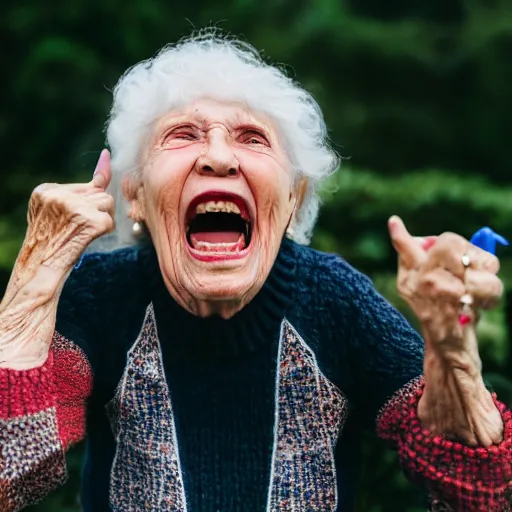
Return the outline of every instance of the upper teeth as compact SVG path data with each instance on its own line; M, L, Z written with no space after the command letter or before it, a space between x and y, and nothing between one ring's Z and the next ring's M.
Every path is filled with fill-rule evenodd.
M207 212L226 212L230 213L241 214L240 210L238 206L232 202L228 201L209 201L204 203L198 204L196 208L196 214L203 214Z

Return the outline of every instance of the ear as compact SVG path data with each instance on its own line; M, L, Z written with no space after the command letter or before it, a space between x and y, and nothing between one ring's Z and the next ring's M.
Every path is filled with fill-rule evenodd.
M123 177L121 186L123 195L130 205L128 215L134 222L144 222L146 217L146 211L143 185L140 177L133 173L129 173Z
M301 207L304 201L307 190L308 180L307 178L302 178L297 185L294 191L290 193L290 202L292 205L290 216L287 226L287 231L291 231L293 227L292 224L294 220L296 213Z
M305 198L308 186L308 182L309 183L307 178L302 178L298 184L296 190L296 197L295 210L299 210L301 208Z

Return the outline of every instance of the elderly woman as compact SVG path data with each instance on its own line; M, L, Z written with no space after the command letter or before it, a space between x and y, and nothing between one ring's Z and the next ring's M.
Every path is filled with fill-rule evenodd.
M117 84L108 130L110 152L102 151L91 183L69 185L47 184L37 188L30 199L28 231L0 309L0 510L15 511L40 499L66 480L65 450L87 436L82 495L83 509L88 512L351 511L355 507L361 431L375 424L379 435L397 449L406 474L429 491L433 511L509 511L512 485L512 414L484 386L474 326L478 309L492 307L502 292L497 259L453 233L421 240L411 237L399 218L392 217L388 228L399 257L398 288L421 321L423 338L374 289L370 281L337 256L320 253L307 247L318 209L317 187L337 167L337 158L328 145L322 113L313 98L276 68L264 63L252 47L212 35L202 35L163 49L157 56L130 69ZM82 254L92 241L113 230L113 197L106 192L112 173L121 185L134 231L144 235L138 242L110 252ZM470 298L474 307L461 317L460 297Z

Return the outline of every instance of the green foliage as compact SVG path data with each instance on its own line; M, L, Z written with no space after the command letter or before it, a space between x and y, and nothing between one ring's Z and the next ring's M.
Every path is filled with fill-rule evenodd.
M217 23L222 29L243 35L274 61L285 63L290 73L317 96L324 110L334 145L347 160L323 191L325 203L314 241L316 247L343 255L353 265L372 276L378 289L414 323L414 319L395 292L396 256L387 236L386 221L391 214L401 215L413 234L424 235L450 230L468 236L483 225L489 225L511 239L512 188L509 179L512 158L508 140L512 115L512 3L506 0L394 0L386 3L379 0L255 0L168 2L162 0L45 2L12 0L0 6L0 26L5 50L2 54L8 100L0 112L0 134L3 145L3 185L0 189L0 279L4 285L24 235L27 202L31 191L39 182L87 180L103 144L103 130L116 80L127 67L154 54L162 45L188 34L192 28ZM369 435L364 454L365 466L359 508L360 512L424 511L423 496L407 482L397 467L396 457ZM481 352L487 379L506 401L512 402L512 356L509 339L512 300L502 308L483 317L480 327ZM82 450L69 454L70 483L32 511L71 512L80 510L76 504ZM512 298L512 251L501 251L503 279Z

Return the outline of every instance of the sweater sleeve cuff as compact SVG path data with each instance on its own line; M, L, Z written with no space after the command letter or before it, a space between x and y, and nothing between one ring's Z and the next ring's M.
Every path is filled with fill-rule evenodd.
M37 413L55 406L55 395L53 381L51 377L51 371L53 364L53 355L51 350L47 360L41 367L27 370L0 369L0 419L15 418Z
M493 399L502 416L504 425L504 440L499 444L488 448L480 447L473 448L432 434L422 427L417 414L418 404L424 389L424 380L420 377L412 381L400 390L384 405L377 419L377 432L382 439L389 441L397 448L401 465L412 480L426 487L431 494L434 510L447 510L471 512L484 510L505 512L512 511L510 500L512 496L512 412L493 395Z

